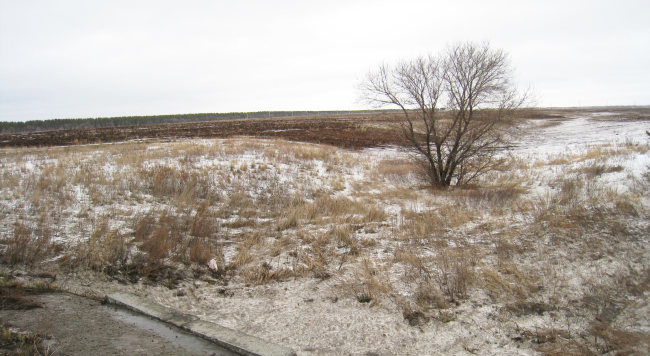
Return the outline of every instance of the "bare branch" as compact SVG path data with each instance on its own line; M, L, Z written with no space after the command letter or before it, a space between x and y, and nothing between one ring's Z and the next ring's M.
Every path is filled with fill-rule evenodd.
M467 182L495 167L495 154L507 146L501 131L507 120L526 100L526 96L519 95L516 87L513 83L513 73L508 56L504 51L491 49L489 44L459 43L448 47L441 57L428 56L401 62L392 67L383 64L378 71L369 73L360 86L362 96L375 106L398 106L404 114L400 126L403 134L415 153L428 168L428 175L433 186L445 186ZM446 103L446 111L438 107L440 102Z

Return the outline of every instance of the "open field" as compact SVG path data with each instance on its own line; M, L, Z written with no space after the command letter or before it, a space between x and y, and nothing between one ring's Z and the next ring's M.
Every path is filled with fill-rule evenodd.
M6 147L0 150L0 226L3 273L29 281L56 274L56 283L66 290L96 296L124 290L294 349L298 355L535 355L650 354L650 154L648 109L571 109L536 112L519 123L520 138L507 156L509 164L469 186L431 191L389 130L390 119L341 119L228 122L211 132L204 123L154 128L159 134L133 135L136 127L99 141L95 133L80 133L72 141L60 132L39 133L50 136L37 147ZM58 145L100 141L104 143L54 147Z
M400 141L385 128L392 121L390 117L380 115L355 114L347 116L335 115L322 117L258 119L227 120L189 123L112 127L92 129L78 129L0 134L0 147L38 147L120 142L131 140L195 138L226 138L236 136L245 136L265 138L279 138L287 140L327 144L345 148L358 148L394 144Z

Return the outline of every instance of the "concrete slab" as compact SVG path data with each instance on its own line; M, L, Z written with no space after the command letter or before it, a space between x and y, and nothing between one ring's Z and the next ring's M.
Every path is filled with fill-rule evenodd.
M42 344L41 354L76 356L86 356L91 355L114 356L132 355L147 356L161 355L170 356L237 356L241 354L169 324L133 311L111 305L102 305L98 301L63 292L29 295L37 303L43 306L39 308L14 310L0 308L0 321L9 324L18 331L29 332L40 335L47 335Z
M295 352L289 348L284 347L241 332L224 327L211 322L201 320L195 316L187 314L181 313L173 309L165 307L129 293L120 292L106 295L106 303L125 308L173 325L200 337L213 342L223 347L243 355L250 356L296 356Z

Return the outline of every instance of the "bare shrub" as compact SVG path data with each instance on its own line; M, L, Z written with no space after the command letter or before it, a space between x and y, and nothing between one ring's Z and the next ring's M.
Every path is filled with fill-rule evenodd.
M351 267L351 275L339 278L336 288L346 296L352 297L362 303L368 303L374 300L378 300L381 296L390 292L393 288L388 275L384 269L368 259L364 258L359 263Z
M196 213L191 219L190 228L189 234L194 237L205 238L210 237L218 231L218 225L216 221L216 214L213 213L210 208L210 201L206 200L197 208Z
M480 278L480 285L494 301L504 301L511 300L520 301L524 299L529 295L526 289L522 288L520 284L510 282L501 274L497 271L490 268L486 268L481 271Z
M295 229L300 227L300 218L303 213L300 208L295 208L285 212L281 215L280 220L276 228L278 232L279 231L283 231L289 229Z
M347 247L349 248L357 245L357 240L352 236L354 231L350 224L344 224L342 225L337 225L331 228L328 232L332 240L336 243L338 247Z
M463 184L490 170L500 163L497 153L505 147L508 136L504 131L511 122L511 114L522 105L525 98L518 98L516 86L512 83L512 71L507 55L503 51L491 49L488 44L459 43L449 47L440 57L431 55L399 63L394 66L382 65L378 71L369 73L360 86L361 96L375 106L394 106L402 111L399 123L399 129L419 165L426 168L428 179L432 187L446 187L452 184ZM446 110L440 110L439 105L446 106Z
M157 274L160 270L164 269L164 261L179 244L182 240L178 230L174 229L174 222L172 217L164 212L158 219L156 228L150 236L138 245L139 250L145 253L147 257L139 256L140 272L142 276L149 276Z
M156 225L157 220L152 212L148 212L150 213L136 215L133 220L134 240L137 241L145 241L154 229Z
M249 217L253 215L257 211L254 200L241 188L236 188L228 197L225 204L221 206L218 216L222 218L229 218L234 215L237 215L241 217ZM241 213L248 211L252 213L247 215Z
M246 282L258 285L265 284L274 281L280 281L285 280L293 276L294 274L293 270L286 268L275 268L266 262L247 268L240 272L240 274Z
M602 175L606 173L619 172L623 171L624 167L620 165L614 166L610 166L603 164L594 164L583 168L583 172L587 174L588 176L593 177L597 177Z
M376 204L364 204L365 210L364 216L362 222L366 223L369 222L380 222L384 221L388 218L388 214L386 213L385 209L381 207Z
M433 307L439 309L445 309L450 307L450 303L438 286L436 281L427 277L418 283L414 296L416 303L423 308L429 308Z
M13 234L1 241L6 245L6 250L0 257L1 261L12 266L19 264L25 264L33 266L41 262L50 254L51 242L51 232L48 226L42 227L38 234L34 229L21 219L17 219L14 225Z
M288 250L291 250L295 245L295 243L292 238L286 235L275 240L275 241L271 247L270 255L271 257L275 257L279 255Z
M505 261L509 261L513 255L519 254L523 252L523 248L520 245L513 243L506 238L502 237L498 237L495 242L495 251L497 255L499 265L500 264Z
M86 240L79 243L64 257L62 263L72 268L86 268L111 275L122 274L133 277L134 269L130 266L131 258L131 248L132 244L128 236L117 231L109 229L107 220L103 220L95 225L90 237Z
M471 259L467 251L463 248L457 248L452 250L442 251L433 261L436 267L433 272L433 276L443 292L453 301L457 299L465 299L469 288L474 281L475 277L474 269L471 263Z
M426 211L422 213L416 213L408 210L403 213L405 219L409 222L405 227L406 230L411 238L417 240L428 239L442 230L446 227L448 222L441 217L438 211Z
M148 169L140 169L139 174L148 184L148 188L152 195L157 197L168 198L174 197L180 203L187 203L192 200L198 198L204 199L209 197L210 182L206 174L190 170L180 170L173 167L162 165L158 165Z
M236 253L231 260L228 266L229 269L234 270L241 268L253 260L253 256L252 256L249 248L245 247L245 245L238 245L237 248Z
M198 238L191 238L189 241L188 256L189 262L198 264L199 265L207 265L210 259L214 258L217 255L215 247L204 239Z

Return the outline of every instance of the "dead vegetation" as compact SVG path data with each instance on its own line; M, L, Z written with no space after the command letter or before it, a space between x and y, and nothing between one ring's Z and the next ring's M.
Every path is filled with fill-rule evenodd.
M589 147L581 151L526 161L511 157L508 170L491 172L474 185L441 190L428 189L416 169L398 149L347 151L329 146L247 138L242 139L133 143L41 149L8 149L0 154L0 198L2 264L14 268L57 270L62 273L89 269L124 284L163 285L173 290L196 278L221 286L261 287L289 281L317 280L337 299L351 299L366 307L396 308L408 325L420 327L457 322L469 306L496 308L489 315L508 331L509 341L548 354L582 354L638 352L646 347L647 333L629 324L623 314L641 304L649 287L647 237L648 225L647 200L650 184L647 173L630 177L625 160L648 153L648 145L629 142ZM479 353L480 347L466 341L464 348ZM207 267L213 259L217 268Z
M3 323L0 327L0 351L4 355L28 356L35 355L55 355L54 351L44 344L44 337L38 334L21 332L11 328L11 325Z
M25 310L44 307L32 297L33 294L57 291L58 287L46 280L55 277L48 274L35 275L38 281L33 283L25 283L10 273L3 271L0 274L0 308L3 310ZM12 327L9 321L0 320L0 353L3 355L52 355L56 353L53 351L46 341L49 336L44 333L35 333L23 332Z

